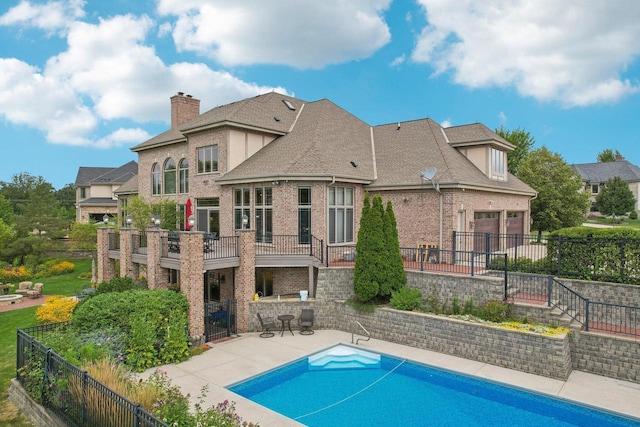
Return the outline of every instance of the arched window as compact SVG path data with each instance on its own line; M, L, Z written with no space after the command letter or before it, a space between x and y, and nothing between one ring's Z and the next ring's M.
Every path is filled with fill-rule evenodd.
M152 166L152 193L153 195L157 195L161 194L162 185L161 180L161 170L160 166L156 163Z
M189 192L189 174L188 163L187 159L184 158L179 161L179 192L182 194Z
M164 167L164 176L163 174L164 182L164 194L176 194L176 166L175 162L172 158L168 158L165 162Z

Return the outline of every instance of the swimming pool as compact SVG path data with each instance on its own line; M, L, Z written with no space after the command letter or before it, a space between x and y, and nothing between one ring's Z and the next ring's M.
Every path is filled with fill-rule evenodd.
M341 345L312 355L277 369L229 387L231 391L306 425L315 427L360 425L375 426L412 426L416 425L493 426L640 426L640 421L620 416L537 394L458 374L390 356L360 350L354 355L347 355L354 347Z

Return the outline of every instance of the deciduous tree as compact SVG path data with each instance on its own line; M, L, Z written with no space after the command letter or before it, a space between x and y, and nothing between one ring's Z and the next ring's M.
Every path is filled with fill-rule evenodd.
M571 227L581 224L585 218L585 214L589 206L589 195L581 190L583 185L581 180L559 154L551 152L544 146L539 149L533 150L520 166L517 177L536 190L539 194L531 202L532 230L537 230L539 237L543 231L551 231L566 227Z
M530 134L530 133L519 127L512 131L508 130L502 126L495 130L496 133L516 147L513 151L508 153L507 157L508 161L508 171L516 176L520 165L525 159L526 159L535 143L535 139Z
M600 193L597 195L595 205L597 210L604 215L614 217L624 215L634 210L636 203L633 193L627 184L619 177L614 177L606 182Z
M598 154L597 159L598 162L612 162L622 160L624 160L624 158L621 154L616 148L615 152L611 149L605 149Z

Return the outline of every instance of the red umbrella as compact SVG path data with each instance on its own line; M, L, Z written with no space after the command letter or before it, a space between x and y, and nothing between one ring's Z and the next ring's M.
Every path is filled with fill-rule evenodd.
M192 214L192 204L190 199L188 199L186 203L185 225L185 230L189 231L190 229L189 218Z

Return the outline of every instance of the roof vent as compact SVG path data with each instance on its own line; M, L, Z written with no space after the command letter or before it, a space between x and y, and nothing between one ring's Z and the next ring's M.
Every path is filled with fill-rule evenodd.
M280 118L276 116L274 116L274 120L277 122L281 121L280 120Z
M295 111L295 107L289 100L283 99L283 102L290 110Z
M354 162L356 161L351 161L350 164L355 168L357 168L358 167L358 163Z

